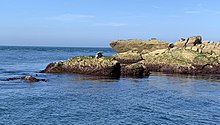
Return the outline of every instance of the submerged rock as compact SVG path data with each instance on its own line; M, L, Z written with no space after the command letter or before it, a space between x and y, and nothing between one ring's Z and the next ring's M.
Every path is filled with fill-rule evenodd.
M6 79L6 81L20 80L23 80L29 82L38 82L42 81L46 82L48 80L42 79L38 79L32 76L26 76L22 77L15 77Z
M13 77L11 78L7 78L6 81L9 81L18 80L22 78Z
M20 79L31 82L38 82L42 80L36 78L32 76L25 76Z

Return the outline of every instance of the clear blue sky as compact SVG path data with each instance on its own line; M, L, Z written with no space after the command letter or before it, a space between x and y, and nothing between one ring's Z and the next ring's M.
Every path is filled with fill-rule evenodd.
M220 0L0 0L0 45L12 45L35 46L57 46L90 47L107 47L111 40L136 38L141 39L147 39L153 37L172 42L182 37L186 37L194 35L202 35L204 39L220 41Z

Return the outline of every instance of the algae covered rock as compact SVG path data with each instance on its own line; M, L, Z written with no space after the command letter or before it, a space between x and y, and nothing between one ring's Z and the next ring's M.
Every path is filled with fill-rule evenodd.
M78 56L73 58L72 58L64 62L61 62L51 63L47 66L45 70L41 71L47 73L75 73L93 75L98 75L115 77L119 77L120 75L120 63L117 61L112 57L107 57L105 56L101 58L98 58L98 59L93 56Z
M40 73L74 73L91 75L102 76L107 76L111 77L118 78L122 75L122 76L135 77L141 77L149 75L149 71L145 69L144 69L142 65L137 63L127 64L120 64L114 57L108 56L104 56L100 58L96 58L93 56L78 56L73 58L72 58L64 62L57 62L48 64L48 66Z
M175 50L163 52L164 53L155 54L151 54L151 53L143 55L144 59L144 60L140 62L150 70L152 71L156 71L172 73L182 73L186 74L205 73L220 73L218 68L220 63L219 60L219 56L207 54L203 54L195 51L184 49L175 49Z
M202 73L220 73L219 67L220 65L220 42L213 42L207 41L203 43L201 36L193 36L188 38L183 38L179 40L174 44L173 43L169 43L154 39L148 40L120 40L111 42L110 44L118 53L114 55L117 60L122 63L122 75L123 73L123 68L125 68L124 72L125 71L129 71L127 73L132 69L134 65L139 64L137 69L142 69L139 67L143 67L146 70L162 72L175 73L191 74ZM123 65L128 64L130 65Z
M142 64L138 63L134 63L132 64L122 64L121 67L121 75L123 76L138 77L142 77L147 76L150 74L149 70L145 69L147 68L144 68Z
M157 64L162 64L160 63L167 64L173 64L183 66L189 66L195 64L199 65L212 64L218 64L219 62L218 60L219 56L207 54L202 54L198 52L190 50L184 49L176 49L174 50L165 52L157 55L149 54L145 55L144 61L142 62L145 62Z
M116 50L116 52L120 53L129 51L133 50L134 51L142 52L144 50L149 52L159 49L163 49L167 48L169 43L167 42L155 39L147 40L130 39L128 40L116 40L111 42L110 45L112 48Z
M123 40L119 40L111 42L110 44L118 53L112 56L107 57L107 56L96 58L93 56L79 56L75 57L63 62L50 63L42 72L51 73L76 73L92 75L109 76L117 77L124 76L129 76L140 77L144 76L149 75L149 71L165 72L170 73L194 74L201 73L209 73L220 74L220 43L206 41L203 44L201 36L194 36L188 38L179 40L174 44L155 39L147 40L139 40L135 39Z

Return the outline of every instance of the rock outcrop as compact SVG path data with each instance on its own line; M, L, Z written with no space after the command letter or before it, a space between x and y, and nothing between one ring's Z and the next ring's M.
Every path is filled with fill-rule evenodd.
M218 44L220 45L219 43L214 42L216 43L204 44L199 45L192 47L186 47L185 49L196 51L202 54L207 54L216 55L220 55L220 46L218 46Z
M110 46L116 50L116 52L120 53L129 51L133 50L131 51L136 51L140 52L145 51L149 52L159 49L163 49L167 48L167 47L169 43L167 42L155 39L147 40L140 40L134 39L130 39L128 40L116 40L111 42L110 45Z
M148 76L150 73L150 71L171 73L192 74L201 74L206 73L220 74L220 43L205 41L207 42L202 42L202 36L194 36L192 37L186 38L179 40L174 44L155 39L147 40L120 40L111 42L110 44L118 53L112 56L107 57L105 56L99 58L95 58L95 56L80 56L72 58L64 62L60 62L50 63L42 73L76 73L92 75L103 76L107 76L119 78L120 76L139 77Z
M145 66L148 70L152 71L172 73L192 74L205 73L210 73L219 74L220 72L219 67L220 67L219 63L220 64L219 56L215 55L205 54L201 54L201 53L190 50L182 49L176 49L169 51L165 51L162 53L156 54L152 52L148 54L143 55L144 59L145 60L138 62Z
M202 37L200 36L194 36L192 37L183 39L176 41L175 46L177 48L183 49L187 49L199 52L200 53L206 54L204 53L211 54L220 55L220 42L206 41L202 41Z
M216 42L208 41L209 42L205 42L201 45L196 47L197 51L201 53L205 53L217 55L220 55L220 42Z
M98 59L93 56L79 56L72 58L64 62L59 62L51 63L46 67L47 68L40 73L75 73L91 75L99 75L113 77L120 77L120 69L121 67L119 62L117 61L112 57L107 57L105 56L101 58L98 58Z
M201 36L192 36L194 37L184 38L175 42L175 44L171 43L164 43L159 42L155 44L144 44L143 48L143 41L128 40L126 41L113 41L110 45L118 52L122 52L113 55L120 63L124 64L128 64L132 65L137 63L140 68L142 66L145 70L149 71L164 72L171 73L194 74L200 74L207 73L220 74L220 42L208 42L210 41L203 42ZM137 43L141 46L136 45Z
M115 59L115 57L108 57L104 56L100 58L96 58L93 56L79 56L72 58L64 62L57 62L48 64L48 66L40 73L74 73L91 75L102 76L106 76L115 78L119 78L120 76L131 77L143 77L147 75L149 75L149 71L143 68L143 66L139 64L135 64L131 63L123 64Z
M185 38L181 38L181 39L176 41L175 46L179 48L183 48L196 46L198 44L202 44L202 37L200 36L192 36L194 37Z

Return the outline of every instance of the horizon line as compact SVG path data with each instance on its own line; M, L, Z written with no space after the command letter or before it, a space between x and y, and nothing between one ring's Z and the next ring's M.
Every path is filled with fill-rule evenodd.
M98 47L94 46L55 46L41 45L0 45L0 47L49 47L53 48L51 47L57 48L55 47L64 48L111 48L114 49L112 47L108 46L96 46Z

